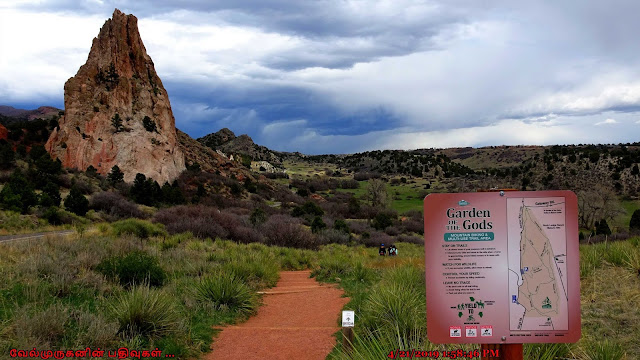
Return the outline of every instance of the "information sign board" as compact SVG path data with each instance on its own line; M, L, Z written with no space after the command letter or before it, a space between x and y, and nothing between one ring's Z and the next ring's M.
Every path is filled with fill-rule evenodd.
M570 191L515 192L502 192L431 194L425 198L424 207L427 319L427 333L430 341L436 343L565 343L578 341L580 337L580 305L578 219L577 197Z

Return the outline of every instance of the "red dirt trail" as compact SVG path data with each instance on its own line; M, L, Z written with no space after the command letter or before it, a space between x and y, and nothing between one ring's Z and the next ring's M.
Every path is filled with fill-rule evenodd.
M212 347L213 351L204 358L208 360L229 359L297 359L322 360L330 353L335 344L335 339L332 335L340 329L337 324L341 310L350 299L342 297L343 291L329 285L321 284L310 278L310 271L282 271L277 286L263 292L263 305L258 310L257 315L242 324L224 327L219 336L215 338Z

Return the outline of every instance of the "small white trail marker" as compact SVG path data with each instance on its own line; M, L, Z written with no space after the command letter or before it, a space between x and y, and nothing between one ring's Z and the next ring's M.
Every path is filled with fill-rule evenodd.
M342 327L354 327L354 323L355 313L354 311L342 311Z

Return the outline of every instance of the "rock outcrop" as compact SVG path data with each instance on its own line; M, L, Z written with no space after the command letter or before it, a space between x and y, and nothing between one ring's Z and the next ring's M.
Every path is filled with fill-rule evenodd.
M137 173L142 173L161 183L175 179L185 168L185 158L178 144L174 119L168 96L139 35L136 16L126 15L116 9L111 19L107 20L94 40L87 61L65 85L65 112L46 144L46 148L54 158L60 159L65 167L84 170L91 165L102 174L107 174L115 164L124 172L125 181L131 182Z
M282 159L286 154L270 150L266 147L255 144L251 137L245 134L236 137L234 133L229 128L224 128L215 133L211 133L196 140L206 146L215 150L220 150L227 154L237 154L248 155L254 161L267 161L278 166L282 165Z
M8 137L8 129L1 124L0 125L0 140L5 139L5 141Z
M190 137L184 132L177 130L179 144L180 148L184 154L186 162L190 165L198 164L203 172L217 173L225 177L234 177L241 181L247 178L254 180L247 169L241 165L219 154L210 148L203 145Z

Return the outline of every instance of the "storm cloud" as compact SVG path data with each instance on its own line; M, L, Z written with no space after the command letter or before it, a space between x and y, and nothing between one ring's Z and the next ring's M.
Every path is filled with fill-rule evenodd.
M351 152L381 148L397 148L605 142L610 143L637 141L640 133L640 43L636 39L640 26L634 16L640 12L640 4L626 1L596 2L575 1L522 3L502 1L287 1L283 0L251 1L26 1L19 4L0 0L0 47L11 50L0 56L0 103L19 106L62 105L63 85L86 59L92 39L116 7L139 18L140 34L168 91L179 128L196 137L227 127L238 133L247 133L257 142L279 150L319 153Z

